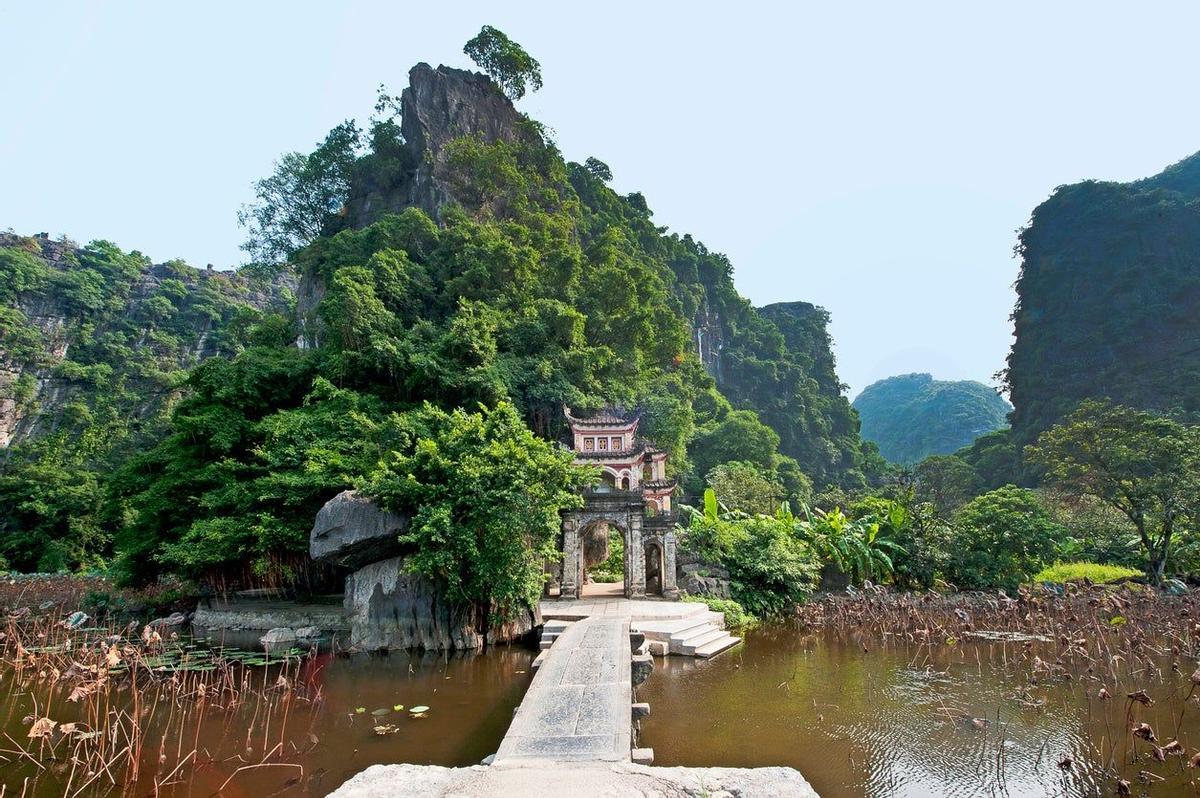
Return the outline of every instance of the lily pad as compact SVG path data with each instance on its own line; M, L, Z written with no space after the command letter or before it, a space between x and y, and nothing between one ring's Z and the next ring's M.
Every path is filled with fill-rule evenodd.
M371 714L375 716L383 716L391 713L393 711L390 709L385 707L373 710Z
M425 713L429 711L430 707L422 705L410 708L409 712L413 714Z
M366 708L364 707L356 707L354 711L358 714L362 714L366 712Z
M403 711L405 709L404 705L400 704L397 704L393 706L393 710L397 712Z

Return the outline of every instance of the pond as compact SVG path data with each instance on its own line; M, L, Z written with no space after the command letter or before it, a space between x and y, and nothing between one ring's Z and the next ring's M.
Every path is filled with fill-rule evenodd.
M48 631L56 647L74 639L71 653L32 651L16 671L10 647L0 668L0 732L0 780L10 796L111 795L232 796L322 796L371 764L404 762L456 766L475 764L495 751L532 677L530 666L536 652L520 647L497 647L479 655L452 656L414 653L347 657L309 652L264 667L261 652L214 652L183 637L161 643L152 657L143 656L135 642L117 645L115 657L125 660L99 678L84 650L104 649L104 629L94 634ZM56 725L43 736L30 737L39 718L49 718Z
M790 765L801 771L823 798L878 797L1116 795L1118 778L1128 780L1133 795L1196 795L1199 772L1186 764L1200 742L1200 707L1190 695L1195 660L1174 655L1169 646L1137 656L1114 654L1110 664L1084 655L1063 659L1059 641L995 642L961 640L930 646L850 632L811 632L787 622L751 631L741 646L709 661L675 657L658 660L651 678L638 689L638 700L650 702L651 714L642 724L641 744L655 749L655 765L744 766ZM1156 760L1155 746L1130 732L1144 722L1152 725L1160 748L1177 735L1184 752ZM1144 687L1154 704L1149 706L1125 696ZM1112 697L1099 698L1101 687Z

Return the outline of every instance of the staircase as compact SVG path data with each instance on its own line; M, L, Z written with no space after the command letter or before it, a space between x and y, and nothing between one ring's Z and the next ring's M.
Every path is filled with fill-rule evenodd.
M682 619L637 621L636 626L651 644L651 653L682 655L706 659L716 656L741 642L741 638L730 634L724 629L724 615L718 612L704 611Z

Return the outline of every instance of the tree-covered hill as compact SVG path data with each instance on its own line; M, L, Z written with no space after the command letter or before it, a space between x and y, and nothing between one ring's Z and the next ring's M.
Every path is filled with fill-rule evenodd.
M734 288L730 261L692 238L657 226L644 196L612 191L610 169L596 158L567 163L543 129L512 106L520 81L419 64L399 99L384 92L366 130L345 121L311 154L289 153L258 187L259 203L244 210L256 274L273 270L299 278L294 321L213 319L214 341L241 334L189 373L181 399L162 435L146 436L120 460L79 457L69 469L48 468L48 453L30 445L15 447L0 481L0 498L27 509L5 521L0 552L21 567L34 567L55 551L67 565L116 554L126 575L140 581L164 569L229 585L291 582L303 578L310 522L320 504L347 487L377 485L395 459L431 457L421 441L461 428L506 430L502 447L518 439L504 421L477 421L462 413L517 414L543 442L563 435L563 405L583 410L614 404L643 410L642 431L671 454L671 467L689 491L698 491L711 469L728 462L750 463L792 498L807 498L814 487L861 488L883 463L858 437L857 421L836 377L824 311L801 302L755 310ZM159 324L139 308L120 329L140 342L160 334ZM451 517L428 518L431 540L459 529ZM143 304L176 320L185 311L148 297ZM99 269L99 290L110 293L123 282ZM57 298L61 282L51 279L40 287ZM413 495L410 490L380 488L388 496ZM532 451L531 463L551 463Z
M1006 426L1010 406L994 389L975 381L938 381L928 374L910 374L886 378L865 388L852 404L860 416L863 438L877 444L882 455L890 461L901 464L913 464L931 455L948 454L970 444L978 437Z
M1129 183L1089 181L1062 187L1034 210L1029 225L1021 231L1018 252L1022 259L1014 313L1015 341L1008 359L1007 384L1014 407L1012 421L1015 438L1022 446L1069 413L1084 398L1109 398L1122 405L1171 412L1186 418L1200 418L1200 230L1200 157L1197 153L1150 178Z
M196 269L178 260L156 265L137 252L125 252L107 241L81 246L40 236L0 235L0 448L0 559L15 567L50 569L87 562L106 551L111 542L111 525L98 520L107 476L135 452L164 434L172 407L186 391L188 370L209 357L232 357L253 344L285 345L295 337L291 314L294 279Z

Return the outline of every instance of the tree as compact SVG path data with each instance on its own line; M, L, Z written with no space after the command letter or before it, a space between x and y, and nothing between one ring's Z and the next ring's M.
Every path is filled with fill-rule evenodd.
M532 434L512 405L504 402L472 414L459 409L448 412L427 405L406 420L413 433L410 445L393 453L363 486L364 491L390 509L414 514L410 523L400 542L415 549L407 562L412 571L431 577L445 588L448 601L481 607L480 619L505 620L536 604L543 589L543 562L557 556L556 540L562 509L580 506L579 488L594 481L594 470L573 465L571 453Z
M594 157L588 157L585 161L584 166L587 171L594 177L604 182L609 182L613 179L613 175L609 166L604 162Z
M284 262L297 251L320 236L329 217L341 208L348 195L352 170L358 156L360 132L354 121L349 120L332 129L315 151L307 155L297 152L285 154L276 164L274 174L254 183L256 201L242 206L238 214L239 224L247 229L248 238L241 246L255 264L268 265Z
M949 517L970 499L980 493L979 477L974 468L960 457L953 455L934 455L924 459L914 467L915 496L918 501L931 503L938 513L944 517Z
M976 589L995 587L1014 589L1048 563L1054 557L1056 541L1062 537L1062 531L1039 501L1036 492L1009 485L979 496L967 503L958 514L948 544L949 554L945 572L948 579L958 587Z
M750 514L773 515L779 508L784 496L784 486L771 475L753 463L737 461L715 466L705 477L707 483L729 509Z
M1029 460L1045 469L1045 480L1080 495L1094 496L1117 509L1133 524L1145 555L1147 574L1155 584L1161 583L1176 534L1197 521L1200 499L1200 428L1187 426L1157 414L1097 400L1085 400L1067 419L1043 433L1036 444L1026 449Z
M536 91L543 85L539 62L531 56L518 44L494 27L485 25L477 36L467 42L463 50L501 89L513 101L521 99L529 87Z

